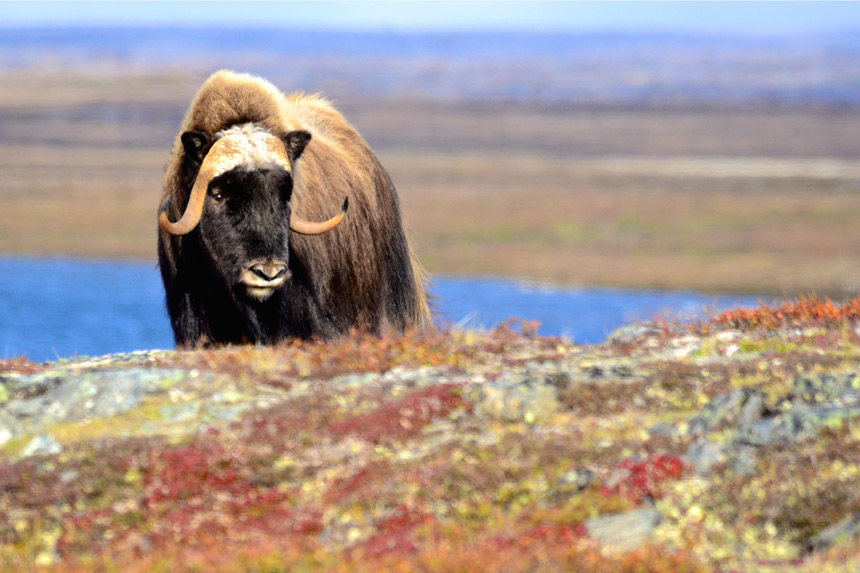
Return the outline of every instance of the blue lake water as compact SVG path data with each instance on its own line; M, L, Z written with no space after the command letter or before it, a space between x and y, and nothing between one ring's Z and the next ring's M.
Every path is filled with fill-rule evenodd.
M164 304L162 285L156 265L152 263L10 258L0 258L0 359L24 355L37 362L75 355L94 355L135 350L173 347L173 340ZM648 320L655 317L694 319L703 317L708 312L739 306L756 306L760 298L717 296L685 292L666 292L605 289L561 289L501 280L434 277L432 291L436 298L437 322L442 326L459 324L471 328L489 328L512 317L541 321L540 335L565 335L577 343L599 343L613 330L634 320Z

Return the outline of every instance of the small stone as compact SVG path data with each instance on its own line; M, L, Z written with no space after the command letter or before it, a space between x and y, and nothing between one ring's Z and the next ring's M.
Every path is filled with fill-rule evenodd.
M484 416L508 422L524 421L530 424L540 423L546 420L559 409L560 405L554 387L542 384L532 385L522 380L519 384L513 384L477 386L467 396L475 405L477 412Z
M640 339L644 338L651 333L654 328L652 324L633 324L617 329L608 336L605 343L610 345L615 344L619 345L628 344Z
M648 508L611 515L594 517L586 520L585 525L590 537L601 543L606 549L625 552L635 549L648 539L653 531L662 522L662 516L656 508Z
M575 469L567 472L558 480L558 483L567 486L574 486L578 492L586 488L593 480L593 472L584 469L580 470Z
M628 365L618 365L611 368L614 374L621 378L626 378L634 376L634 371L632 367Z
M670 353L673 358L680 359L690 356L699 351L701 347L701 340L699 337L691 336L686 336L675 340L674 339L672 344L676 347Z
M809 540L808 547L814 550L820 550L842 542L851 541L857 538L860 533L860 511L849 515L838 522L827 527Z
M44 406L43 402L38 398L34 398L32 399L13 399L6 403L5 410L9 415L19 419L23 419L32 418L38 415L42 410Z
M858 376L854 372L849 374L837 375L821 374L796 377L793 382L793 393L794 401L800 401L811 404L826 404L839 405L854 404L860 401L860 387L858 387Z
M348 374L340 376L331 380L332 386L336 388L350 388L370 386L383 380L380 374L373 372L368 372L366 373Z
M563 504L569 499L577 495L588 487L593 481L594 475L591 471L584 469L575 469L567 472L553 483L551 489L550 498L554 503Z
M179 404L165 406L159 409L159 413L162 419L165 424L170 424L188 421L196 417L200 409L200 402L193 401Z
M756 447L744 445L742 446L734 446L726 466L734 475L742 477L752 475L756 468Z
M25 447L22 451L22 457L28 457L38 455L54 455L59 454L62 450L62 446L50 434L41 434L34 437Z
M758 392L751 392L747 398L740 412L739 421L741 425L753 423L762 419L765 411L765 404L764 397Z
M546 378L546 384L554 387L560 390L565 390L571 385L572 381L571 377L567 372L563 372L549 374Z
M236 403L242 401L246 397L234 388L230 388L224 391L214 394L211 398L211 402L220 403Z
M727 445L723 443L718 443L706 440L700 440L691 444L684 456L686 463L693 467L696 474L701 476L710 474L714 466L718 464L726 461L727 457L726 451Z
M680 435L678 428L674 425L666 422L660 422L652 426L648 431L648 435L651 437L663 437L674 438Z
M234 421L238 419L242 413L248 410L253 406L249 403L246 402L227 406L216 404L209 404L205 406L205 413L215 419L226 421Z
M736 420L743 405L747 399L748 391L742 389L733 391L716 397L703 409L701 413L690 421L690 433L695 434L705 433L717 429L726 424L730 424Z
M0 447L4 446L8 442L14 437L13 433L9 428L4 425L0 425Z
M754 445L765 445L777 443L788 444L816 437L820 431L828 427L841 426L846 420L860 416L860 408L826 407L820 407L812 408L800 406L795 406L788 412L753 423L744 426L739 429L737 439L743 442Z
M768 418L752 424L742 427L738 433L738 437L743 441L753 445L760 446L778 443L790 443L799 439L800 434L800 430L797 426L795 417L790 414L783 414L775 417Z
M4 376L4 384L12 397L24 399L42 395L58 385L61 381L61 377L66 374L64 370L60 372L39 373L28 375Z

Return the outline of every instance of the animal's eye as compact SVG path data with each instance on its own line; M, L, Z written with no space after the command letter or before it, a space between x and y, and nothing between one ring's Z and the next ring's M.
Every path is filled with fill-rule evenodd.
M217 191L212 193L212 197L216 202L220 202L224 199L223 195L219 192L218 193Z

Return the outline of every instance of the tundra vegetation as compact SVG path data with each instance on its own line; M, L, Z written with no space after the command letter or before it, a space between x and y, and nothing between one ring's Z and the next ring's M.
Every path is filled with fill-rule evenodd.
M693 325L653 321L622 328L601 345L579 346L569 340L539 336L533 323L504 324L489 332L459 331L345 337L339 341L282 343L278 346L147 352L35 364L22 358L0 362L0 564L4 569L87 570L395 570L808 571L853 570L860 566L860 406L860 299L841 305L806 297L774 308L738 309Z

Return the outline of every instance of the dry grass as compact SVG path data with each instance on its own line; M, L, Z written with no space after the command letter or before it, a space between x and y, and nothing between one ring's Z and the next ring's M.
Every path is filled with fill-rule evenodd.
M529 277L561 283L788 294L813 291L840 297L860 289L860 266L855 254L860 246L860 118L854 109L695 109L535 108L497 104L484 106L352 101L339 103L382 158L398 189L419 256L432 273ZM0 108L0 253L155 258L155 214L164 166L177 126L202 77L138 72L121 78L93 71L89 75L4 72Z

